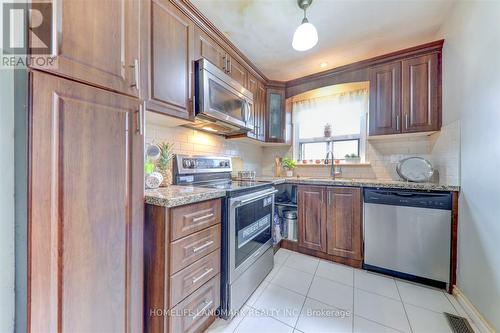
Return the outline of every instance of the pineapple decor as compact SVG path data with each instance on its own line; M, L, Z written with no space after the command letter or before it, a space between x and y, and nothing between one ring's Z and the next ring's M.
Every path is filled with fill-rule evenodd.
M159 171L163 176L163 180L160 186L165 187L172 184L172 176L171 163L173 156L172 152L173 145L169 143L163 143L158 145L161 151L159 160L157 162L157 167Z

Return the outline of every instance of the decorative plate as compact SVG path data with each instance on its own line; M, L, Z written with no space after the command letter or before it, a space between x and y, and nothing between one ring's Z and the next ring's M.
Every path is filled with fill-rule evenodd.
M396 170L399 176L405 180L413 182L427 182L431 178L434 173L434 169L431 163L427 160L421 157L410 157L400 160L397 166Z

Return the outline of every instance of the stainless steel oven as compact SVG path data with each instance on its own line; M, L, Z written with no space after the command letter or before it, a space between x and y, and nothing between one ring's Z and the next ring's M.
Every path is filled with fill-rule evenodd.
M272 223L274 216L274 196L277 191L272 187L267 189L229 198L228 202L229 214L228 224L229 230L228 249L229 265L227 281L229 288L228 307L229 313L227 317L231 317L234 312L240 309L253 292L257 288L274 266L272 243Z
M226 135L231 134L243 133L252 130L253 100L253 94L236 81L214 65L209 62L205 59L201 59L195 62L195 123L189 126L202 130Z

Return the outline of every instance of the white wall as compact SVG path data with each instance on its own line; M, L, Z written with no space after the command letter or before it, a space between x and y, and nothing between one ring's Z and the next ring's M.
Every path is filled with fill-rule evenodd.
M443 53L443 118L445 125L459 120L461 129L460 160L461 183L462 189L459 205L458 280L458 286L467 297L498 332L500 328L500 254L499 250L500 238L500 2L457 2L437 37L445 37L445 43Z
M14 78L12 70L0 69L0 169L2 174L0 178L0 332L12 332L14 325L14 278L15 274L14 227L14 91Z

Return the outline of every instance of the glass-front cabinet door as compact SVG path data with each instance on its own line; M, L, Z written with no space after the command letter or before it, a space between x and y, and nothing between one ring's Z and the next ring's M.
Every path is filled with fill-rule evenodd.
M285 142L285 94L284 89L279 89L271 88L267 90L267 141L272 142Z

